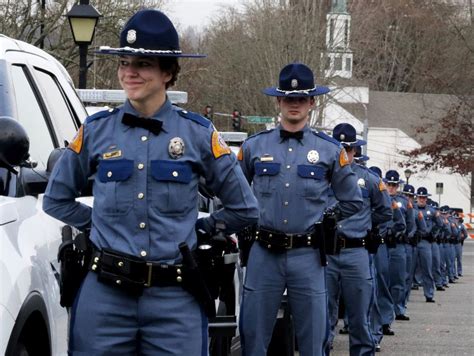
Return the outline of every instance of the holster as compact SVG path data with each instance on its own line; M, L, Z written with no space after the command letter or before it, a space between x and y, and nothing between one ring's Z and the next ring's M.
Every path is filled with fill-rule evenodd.
M366 244L365 246L369 253L372 254L376 254L383 238L380 235L378 227L376 227L371 230L369 230L366 239Z
M336 228L337 222L337 215L331 211L328 211L323 214L322 228L324 244L324 251L326 255L333 255L337 254L337 232Z
M91 246L89 240L89 232L80 232L73 240L71 226L65 225L62 229L62 242L58 249L58 260L60 263L60 305L63 307L70 307L72 306L78 291L88 271L88 266L91 254Z
M239 245L240 262L242 267L248 266L247 264L251 248L255 240L256 225L252 225L245 228L238 233L237 234Z

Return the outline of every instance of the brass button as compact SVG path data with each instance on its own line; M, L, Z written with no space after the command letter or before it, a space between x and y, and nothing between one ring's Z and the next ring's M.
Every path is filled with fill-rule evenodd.
M286 201L284 202L284 206L288 206L289 203Z
M108 178L112 177L112 172L110 171L107 172L107 177L110 177Z
M123 267L124 265L123 261L119 261L118 264L119 267Z
M315 176L313 175L316 173L312 172L310 174L311 176Z
M148 137L146 136L141 136L141 141L143 141L144 142L148 140Z
M147 256L147 252L143 250L140 252L141 257L142 256L143 257Z
M285 187L289 187L291 185L289 183L285 183Z
M287 218L286 220L285 218L283 221L284 224L287 224L288 222Z
M139 163L138 165L138 169L141 170L144 168L144 164L143 163Z
M289 169L292 167L289 165L287 165L286 168Z
M182 282L182 277L180 276L179 275L176 279L177 282Z
M139 193L138 195L138 199L143 199L144 197L144 193Z
M265 169L264 167L263 172L266 173L267 171L266 167Z
M173 177L178 177L178 175L179 175L177 171L173 171L172 173Z
M146 227L146 223L142 222L139 224L140 229L145 229Z
M120 285L122 282L119 278L117 281L116 279L116 284Z

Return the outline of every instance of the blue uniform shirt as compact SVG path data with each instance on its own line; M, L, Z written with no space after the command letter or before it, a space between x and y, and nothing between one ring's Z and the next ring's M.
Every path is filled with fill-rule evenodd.
M426 227L426 234L431 235L433 235L433 229L436 227L437 223L437 215L436 210L432 207L428 205L426 205L423 207L417 206L418 210L422 213L425 221Z
M174 262L181 260L178 244L185 242L193 249L196 245L195 223L198 216L198 183L200 176L205 177L207 184L221 198L224 208L212 214L208 221L212 227L217 219L225 223L230 233L258 221L257 203L235 157L221 140L208 119L173 106L168 99L164 104L150 119L162 120L162 131L156 135L143 128L127 126L121 122L124 113L140 116L128 101L121 107L110 112L102 112L88 118L73 142L65 152L53 170L45 195L43 207L47 213L75 227L82 228L91 225L91 240L99 248L109 248L153 261ZM89 177L94 179L94 204L93 209L75 200L86 185ZM171 152L177 153L173 159Z
M390 196L392 207L392 219L380 225L380 232L381 236L391 235L398 236L405 233L407 226L404 213L401 208L403 204L397 200L397 196Z
M425 220L423 212L419 210L418 206L414 205L413 206L413 211L415 218L416 225L415 228L415 233L417 233L421 236L426 236L428 232L428 228ZM411 237L413 236L408 236Z
M253 183L253 190L258 201L260 213L259 225L266 228L287 233L300 233L309 231L314 224L321 221L325 210L328 204L328 189L330 184L339 203L343 216L350 216L362 209L362 198L360 190L357 184L357 177L352 171L345 152L337 141L322 133L318 133L305 126L303 139L299 140L292 138L283 140L280 136L280 126L275 129L265 131L250 137L243 144L239 157L242 169L249 182Z
M338 232L348 238L362 238L366 236L368 231L382 223L390 221L392 217L391 202L390 197L387 192L385 186L379 177L367 168L356 163L352 163L351 167L358 178L358 184L361 190L363 199L363 207L360 211L344 220L338 222L337 227Z

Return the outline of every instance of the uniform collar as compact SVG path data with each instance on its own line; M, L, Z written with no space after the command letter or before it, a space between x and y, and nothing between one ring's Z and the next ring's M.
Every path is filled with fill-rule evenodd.
M167 133L166 126L167 119L172 109L172 105L167 96L166 100L160 109L151 116L150 119L155 119L163 121L162 131ZM124 104L122 108L122 113L121 111L120 119L122 118L124 113L127 113L138 117L142 116L131 104L129 100L127 99ZM124 132L130 129L132 127L122 124L121 124Z

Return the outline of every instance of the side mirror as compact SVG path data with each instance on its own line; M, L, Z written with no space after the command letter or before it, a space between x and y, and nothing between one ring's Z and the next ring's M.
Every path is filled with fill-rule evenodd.
M29 139L27 134L23 127L16 121L8 117L0 117L0 166L5 168L14 174L18 173L14 168L14 166L20 166L29 158Z

